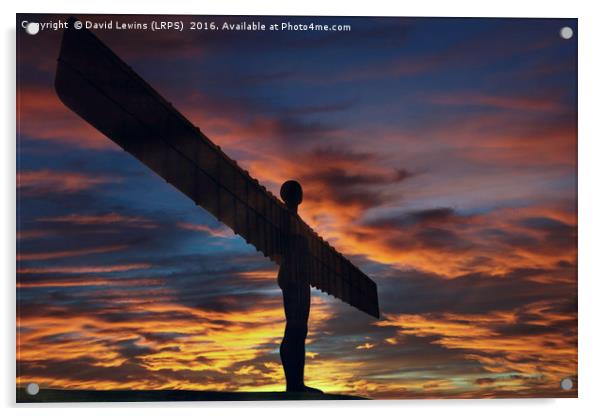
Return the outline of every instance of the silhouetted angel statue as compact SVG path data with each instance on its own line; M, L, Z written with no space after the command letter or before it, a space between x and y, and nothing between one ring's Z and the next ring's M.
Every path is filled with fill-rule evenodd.
M280 267L278 275L278 283L282 291L286 321L285 333L280 348L280 355L285 374L287 392L322 392L317 389L304 385L305 343L308 330L308 322L311 297L307 263L308 249L308 243L305 237L295 233L289 223L287 228L286 239L283 261ZM296 214L298 206L302 201L303 195L301 186L298 182L291 180L283 184L280 191L281 198L292 213Z

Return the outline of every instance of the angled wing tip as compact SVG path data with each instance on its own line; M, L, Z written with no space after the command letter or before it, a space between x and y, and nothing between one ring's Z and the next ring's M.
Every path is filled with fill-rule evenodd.
M378 307L375 308L369 311L364 311L367 313L371 316L377 319L380 319L380 311Z
M65 52L67 39L67 33L74 31L74 23L79 20L74 16L69 16L67 19L67 27L64 32L61 41L61 45L58 58L57 59L58 62L54 80L54 88L57 95L62 102L67 106L66 101L67 100L65 88L65 79L63 78L64 74L61 70L61 61L63 60L63 56Z

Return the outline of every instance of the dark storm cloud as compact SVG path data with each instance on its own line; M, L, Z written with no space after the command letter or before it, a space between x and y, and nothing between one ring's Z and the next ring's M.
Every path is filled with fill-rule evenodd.
M437 208L432 208L407 212L397 216L391 217L383 217L369 221L365 224L370 227L386 229L393 227L408 227L406 226L437 224L451 222L460 218L454 209L449 207L441 207Z
M524 234L518 233L506 233L501 230L498 231L496 238L509 245L519 248L523 248L527 250L545 253L561 253L570 251L575 247L577 236L577 227L554 218L546 217L530 217L519 220L516 224L528 232Z
M134 361L139 361L139 357L153 352L153 349L143 346L137 344L138 339L132 339L128 340L120 341L114 344L118 353L124 358L131 362Z
M548 234L559 233L564 233L574 231L574 227L572 227L561 221L550 218L544 217L529 217L531 218L526 218L519 221L519 224L527 228L531 228L536 230L543 231Z
M186 334L175 332L154 332L152 333L146 332L139 333L146 339L152 341L160 342L169 341L174 341L186 336Z
M577 227L552 218L542 217L532 217L524 219L519 222L520 225L528 229L536 230L542 234L542 237L546 242L547 251L568 249L575 245L577 237Z
M395 183L403 180L409 177L408 171L400 170L390 176L371 174L354 173L338 168L326 168L325 170L318 172L313 176L308 176L308 180L314 180L327 183L330 188L334 189L342 187L347 187L369 185L379 185Z
M308 157L312 159L317 159L320 163L324 163L326 164L332 161L340 161L354 163L365 161L373 161L377 158L376 154L368 152L360 152L338 147L321 145L313 148L309 153Z
M24 361L19 364L18 371L24 376L46 378L57 378L66 375L73 381L89 381L102 380L106 382L128 382L146 380L150 383L157 382L166 378L174 378L182 382L190 382L207 383L214 380L223 378L223 374L217 371L207 370L203 371L181 370L159 370L151 372L135 360L131 361L127 360L121 365L110 367L101 366L102 362L90 355L77 358L62 360Z
M400 272L390 269L382 278L378 280L379 292L382 296L381 307L385 313L405 313L410 314L448 312L469 314L484 313L497 310L510 310L535 301L542 298L559 300L566 299L568 294L577 293L574 284L546 284L530 280L528 274L521 270L515 270L503 276L495 277L484 274L470 274L451 280L445 279L438 275L415 271ZM547 270L536 272L547 274Z
M383 233L383 239L389 247L401 250L416 247L425 247L447 251L469 251L475 244L455 231L457 227L461 227L470 221L470 216L460 215L454 209L447 207L440 207L406 212L395 216L382 217L365 221L366 227L371 230ZM488 258L482 257L477 261L486 262Z
M351 173L342 169L332 168L326 168L325 170L316 172L303 177L304 182L317 182L324 186L327 191L326 197L341 205L352 204L358 204L366 208L380 205L387 200L386 195L382 192L378 190L368 190L362 186L367 184L374 185L384 185L396 183L406 178L404 174L395 174L391 177L382 175L358 174ZM311 198L320 200L320 195L313 195Z
M378 206L390 200L384 187L398 184L414 176L408 170L401 168L376 171L363 168L366 166L379 160L379 155L366 152L356 152L324 146L318 146L309 151L305 156L309 167L299 176L305 186L321 189L308 194L308 198L317 201L329 201L341 206L356 205L366 209Z
M453 231L441 228L436 228L431 227L427 228L423 228L414 235L421 243L429 247L437 249L447 249L452 248L456 250L469 250L472 245L468 242L464 241L458 234Z

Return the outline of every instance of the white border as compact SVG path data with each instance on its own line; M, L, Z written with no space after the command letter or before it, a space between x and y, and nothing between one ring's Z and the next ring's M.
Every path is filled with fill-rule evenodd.
M387 16L543 17L579 17L579 267L579 399L467 400L386 401L363 403L324 402L232 403L119 404L84 405L86 414L99 415L108 412L131 413L134 408L142 408L145 415L164 415L166 407L178 414L197 414L209 411L213 414L222 414L232 410L250 415L323 413L337 411L352 415L374 411L379 415L418 412L422 414L501 415L545 412L546 415L593 414L601 408L598 397L602 345L599 327L602 315L600 293L602 278L599 265L602 233L600 214L602 207L600 193L601 139L600 129L601 65L602 14L595 1L544 1L508 0L496 2L461 0L398 2L374 0L363 2L306 0L293 2L277 1L224 1L206 2L175 0L154 3L111 0L84 3L80 0L41 1L2 2L0 17L3 29L2 56L2 124L5 134L2 140L1 165L2 184L1 225L2 247L0 251L3 269L4 296L2 304L4 335L1 345L4 364L0 384L1 404L11 412L18 411L28 413L43 411L45 415L80 414L82 405L48 406L14 406L15 364L15 293L14 288L15 256L15 12L92 13L301 15Z

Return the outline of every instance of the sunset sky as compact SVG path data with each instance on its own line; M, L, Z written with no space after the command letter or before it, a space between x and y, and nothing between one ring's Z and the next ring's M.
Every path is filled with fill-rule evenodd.
M576 211L577 79L577 21L572 19L316 18L176 17L180 20L277 23L282 21L351 24L351 32L151 32L95 31L96 35L219 146L276 195L283 181L296 178L305 190L299 215L377 282L382 317L379 321L319 291L313 291L305 382L328 392L383 398L576 396L559 389L560 380L577 374L577 215ZM277 391L285 388L278 350L285 324L280 291L276 283L277 266L68 109L58 99L52 87L62 31L44 31L33 37L17 30L17 202L17 384L35 382L44 387L83 389L187 389L241 391ZM82 19L150 22L151 16L77 16ZM68 16L17 15L17 21L57 21ZM567 41L558 35L562 26L572 26L576 36Z

